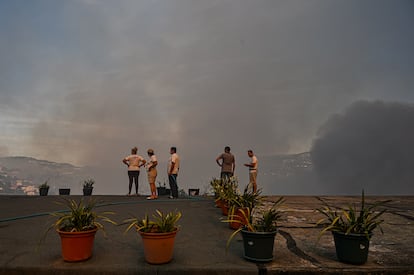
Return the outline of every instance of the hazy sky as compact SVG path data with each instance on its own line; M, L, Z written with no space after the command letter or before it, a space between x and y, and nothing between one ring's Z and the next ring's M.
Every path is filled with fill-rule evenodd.
M331 115L340 112L357 100L378 100L398 102L414 102L414 1L410 0L207 0L141 0L137 1L87 0L58 1L52 0L3 0L0 4L0 156L24 155L47 160L102 167L123 185L125 180L124 169L120 160L129 153L131 147L138 146L140 154L146 157L146 148L153 147L160 160L166 161L170 145L176 146L183 161L181 180L188 185L219 174L214 160L227 144L231 146L238 165L236 172L244 177L245 168L240 165L248 160L246 150L252 148L258 156L308 151L319 128Z

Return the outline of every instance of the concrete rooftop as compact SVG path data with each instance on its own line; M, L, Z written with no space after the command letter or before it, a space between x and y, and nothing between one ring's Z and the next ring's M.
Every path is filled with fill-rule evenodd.
M42 245L39 241L50 223L54 220L47 212L65 209L54 202L61 200L61 196L0 196L0 274L187 274L414 274L414 197L367 197L367 203L379 199L392 199L384 216L383 235L377 231L371 241L370 252L367 263L363 265L351 265L338 262L331 234L324 234L318 242L320 229L315 227L315 223L322 217L313 210L321 206L316 197L306 196L286 196L286 203L282 206L283 216L275 242L273 262L263 264L258 264L244 260L241 236L236 237L227 253L225 247L227 239L233 231L224 223L219 220L223 218L220 208L215 208L213 198L198 197L173 200L163 197L153 201L148 201L143 197L109 196L92 196L103 203L98 210L116 212L112 219L119 221L134 216L140 217L157 209L164 210L180 210L183 214L180 224L181 228L176 239L173 262L162 265L150 265L145 262L140 238L133 230L124 235L125 226L106 225L107 239L99 231L96 237L93 257L86 262L68 263L63 261L60 254L60 240L56 232L50 231ZM324 197L331 203L337 206L359 201L359 197ZM265 207L278 198L270 196L265 198ZM70 196L79 200L81 196Z

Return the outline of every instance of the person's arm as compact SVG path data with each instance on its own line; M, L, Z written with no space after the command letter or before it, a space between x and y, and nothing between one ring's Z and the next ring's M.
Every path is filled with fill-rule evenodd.
M147 166L148 170L154 167L156 167L157 163L158 164L157 160L154 161L152 160L148 162L150 164Z
M245 166L253 168L256 166L257 160L257 159L252 158L251 162L247 164L245 164Z
M249 167L254 167L254 164L252 163L245 163L244 166Z
M141 163L143 164L139 165L139 167L144 166L146 164L146 160L145 159L141 159Z
M232 168L232 172L234 175L235 168L236 164L235 166L235 160L233 160Z
M129 164L127 158L125 158L121 161L126 165L129 166Z
M175 164L176 163L172 161L171 164L169 172L168 170L168 175L171 175L173 170L174 170Z
M219 161L222 157L220 156L222 155L218 156L216 159L216 164L217 162L218 166L222 167L222 165Z

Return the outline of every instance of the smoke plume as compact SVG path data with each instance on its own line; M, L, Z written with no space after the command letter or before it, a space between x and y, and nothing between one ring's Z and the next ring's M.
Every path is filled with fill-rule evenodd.
M414 191L413 181L414 177L414 148L413 144L414 138L414 104L378 101L358 101L350 106L344 113L332 116L320 129L317 137L314 141L311 152L314 168L320 180L327 192L333 192L341 194L355 194L364 189L370 194L408 194Z

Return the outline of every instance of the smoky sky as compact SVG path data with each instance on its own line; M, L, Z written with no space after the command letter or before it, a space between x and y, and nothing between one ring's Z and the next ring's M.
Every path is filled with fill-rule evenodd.
M183 160L181 178L184 185L201 185L219 172L214 160L227 144L236 156L236 172L242 179L247 177L243 163L247 161L246 149L252 149L260 156L308 151L321 123L353 102L361 99L408 102L413 102L414 35L411 28L414 24L414 3L409 0L392 1L384 0L336 0L249 1L245 0L215 1L172 0L168 1L96 1L92 0L56 1L44 0L27 2L18 0L0 2L0 155L23 155L84 166L105 167L98 173L106 190L114 190L124 179L124 168L120 162L133 146L138 146L140 154L145 156L146 149L151 147L165 164L170 146L176 146Z
M378 101L371 102L365 101L360 101L353 104L342 113L333 116L321 127L312 147L311 154L315 170L326 190L336 193L348 194L357 192L363 189L369 194L411 194L414 190L412 183L414 176L414 149L413 145L414 135L414 104L409 104Z

